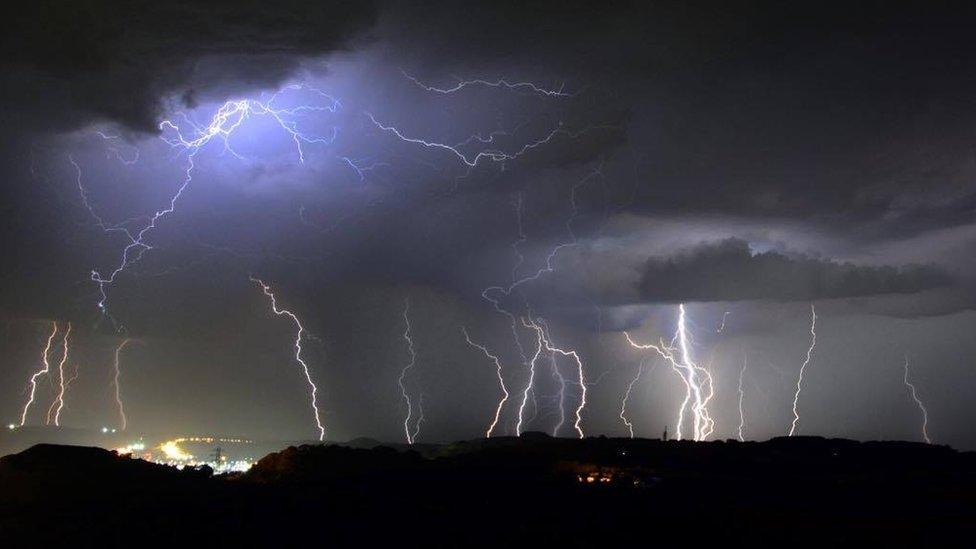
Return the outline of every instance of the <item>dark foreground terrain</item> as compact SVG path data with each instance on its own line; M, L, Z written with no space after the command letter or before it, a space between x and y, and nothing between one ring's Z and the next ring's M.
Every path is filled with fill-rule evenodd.
M238 547L259 545L345 547L605 547L722 544L727 547L835 542L926 546L941 542L968 547L976 530L976 454L914 443L868 442L801 437L757 443L720 442L700 443L596 438L579 441L532 435L517 439L493 439L418 448L421 452L375 446L363 440L353 446L300 446L266 456L246 475L214 477L206 470L178 470L122 457L97 448L42 445L0 459L0 543L4 546L125 546Z

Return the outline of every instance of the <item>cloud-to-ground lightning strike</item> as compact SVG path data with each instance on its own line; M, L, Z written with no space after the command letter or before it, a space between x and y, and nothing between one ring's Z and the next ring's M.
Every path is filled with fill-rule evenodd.
M816 313L815 306L811 303L811 323L810 327L811 341L804 360L799 371L792 407L793 415L793 420L787 436L793 436L796 430L800 417L798 410L798 403L802 387L803 378L805 369L810 362L816 343Z
M716 331L717 333L721 333L725 330L727 318L731 311L725 311L722 316L720 324Z
M909 359L907 353L905 356L903 381L911 397L919 409L922 415L922 423L921 430L924 441L929 444L932 442L927 431L928 417L927 410L917 393L916 386L909 379Z
M71 322L68 322L63 338L62 345L62 356L58 364L59 391L56 397L49 408L46 419L46 424L52 423L52 418L55 426L60 426L60 415L64 405L64 397L67 386L64 372L64 368L68 358L69 350L69 339L72 328Z
M579 213L576 197L578 190L594 176L602 176L601 172L598 168L573 185L570 195L571 213L565 224L569 239L554 246L547 255L544 265L532 274L518 278L518 271L524 260L518 246L527 240L523 227L523 197L519 194L515 203L517 239L510 244L517 261L512 269L512 281L507 287L499 286L491 286L484 289L481 294L483 299L491 304L495 311L506 316L509 320L514 343L524 365L529 369L529 375L518 410L516 429L516 435L520 437L526 405L531 394L535 402L534 386L537 362L542 352L542 340L548 340L548 336L544 335L548 328L543 319L539 318L540 329L543 333L542 339L537 338L537 347L534 356L529 359L519 337L516 315L501 306L502 296L509 297L523 285L538 280L548 273L555 272L554 260L561 250L578 245L578 239L573 228L573 222ZM553 367L560 380L560 393L559 397L561 421L553 431L557 433L565 418L564 402L566 384L560 373L553 357ZM582 405L585 409L585 387L582 387ZM574 355L575 359L580 360L579 355ZM578 422L576 431L580 431Z
M120 364L120 354L125 347L130 343L131 338L124 338L116 348L114 354L114 374L113 383L114 393L120 419L120 430L124 431L127 427L127 420L121 395L120 382L121 369Z
M28 412L31 405L35 399L37 384L37 379L41 376L50 373L50 364L48 360L48 356L53 340L58 330L57 321L51 321L52 331L47 339L46 344L42 352L42 367L33 374L29 379L30 386L28 399L23 408L20 423L21 428L25 425Z
M418 402L418 417L412 429L410 424L413 414L413 408L412 401L405 383L405 379L408 373L414 368L416 361L416 353L411 333L411 325L409 317L409 311L410 305L409 298L406 298L403 314L405 329L402 336L406 343L410 358L408 362L401 371L398 381L402 396L407 408L406 416L403 422L405 437L408 444L413 444L419 432L423 418L422 402Z
M739 423L737 429L737 436L739 441L745 441L743 432L745 424L745 419L743 406L744 396L743 381L744 375L748 366L748 358L745 353L743 356L743 364L740 370L738 378L738 401Z
M628 402L633 388L638 382L644 369L644 357L642 357L635 376L628 385L625 393L622 399L619 415L620 419L628 430L630 438L634 438L634 431L632 422L628 419L626 411Z
M625 338L632 347L642 350L653 350L670 363L673 370L678 374L685 386L685 397L679 408L676 426L676 438L682 441L685 413L690 404L693 424L693 441L704 441L715 428L707 406L714 395L714 385L710 372L693 361L690 352L690 336L687 329L687 320L684 304L679 304L679 311L677 332L669 345L661 341L657 344L641 344L634 341L628 332L624 332Z
M302 340L304 332L304 328L297 316L289 310L278 307L275 295L269 286L259 279L251 276L250 280L257 284L261 288L263 293L269 298L273 313L279 316L287 316L292 320L297 329L294 345L295 351L295 358L302 368L305 379L310 388L311 396L311 406L313 410L315 422L319 433L319 440L322 441L325 437L325 429L320 418L320 413L317 402L317 395L318 389L312 378L307 364L302 357Z
M516 436L521 436L524 419L525 408L531 391L533 391L536 367L536 363L543 351L543 335L542 330L540 327L536 332L536 351L529 360L529 376L522 394L522 399L518 409L518 413L516 427ZM527 325L523 318L523 325Z
M559 420L552 430L552 436L558 436L559 431L565 423L566 416L565 403L565 393L567 381L559 369L557 357L555 354L551 354L550 357L553 375L556 379L559 385L558 402L559 416Z
M586 437L582 426L582 413L586 406L587 402L587 386L582 361L575 349L569 351L553 346L551 340L540 325L538 320L527 319L523 316L522 321L523 326L535 330L542 346L550 353L557 353L565 357L571 357L575 361L577 368L577 382L581 389L580 402L575 411L575 418L574 427L580 439Z
M331 144L335 136L310 136L299 131L294 117L307 112L322 111L335 112L339 106L338 101L318 90L299 85L290 85L275 93L266 101L251 99L232 100L224 103L215 113L206 127L193 123L187 115L181 115L193 132L189 135L176 123L171 120L163 120L159 125L162 140L172 147L186 153L187 163L182 182L171 197L167 206L148 216L145 224L138 231L133 232L120 226L107 225L92 209L80 180L80 168L78 182L83 202L103 230L108 231L120 230L126 233L129 241L123 249L118 263L105 275L96 269L91 270L90 277L98 286L100 296L96 306L107 316L107 295L106 290L127 267L140 259L152 246L146 239L160 220L174 212L177 204L192 181L196 154L216 138L223 143L224 151L241 158L230 146L229 138L250 116L270 116L294 141L300 163L305 161L303 145L317 143ZM277 108L273 104L281 92L287 90L307 90L328 100L327 106L303 105L291 108ZM71 159L72 164L78 169L78 164Z
M497 356L493 355L485 346L472 341L465 327L461 327L461 331L469 345L481 351L487 358L493 362L496 368L496 373L500 388L503 396L497 405L493 419L489 425L486 432L485 437L490 438L499 421L500 414L505 403L508 399L510 394L506 386L502 372L502 367L500 361Z

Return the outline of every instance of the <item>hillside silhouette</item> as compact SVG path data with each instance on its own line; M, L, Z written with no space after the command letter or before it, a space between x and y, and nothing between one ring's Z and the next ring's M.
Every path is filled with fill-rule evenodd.
M764 442L689 442L596 438L573 440L535 434L521 438L494 438L409 448L359 442L356 448L338 445L302 445L267 455L245 474L214 476L208 468L180 470L124 457L98 448L40 445L0 459L0 534L20 546L87 545L109 546L172 543L195 546L208 541L224 544L296 544L335 547L478 547L497 546L578 547L670 543L784 544L847 543L929 544L973 535L976 515L976 454L956 451L948 447L898 442L867 442L809 437L779 438Z

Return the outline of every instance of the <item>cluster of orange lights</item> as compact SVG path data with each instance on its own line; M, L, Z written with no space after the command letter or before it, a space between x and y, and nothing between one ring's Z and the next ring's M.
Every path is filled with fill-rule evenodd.
M577 476L578 482L587 484L600 483L611 483L613 479L612 475L594 472L585 475L581 474Z

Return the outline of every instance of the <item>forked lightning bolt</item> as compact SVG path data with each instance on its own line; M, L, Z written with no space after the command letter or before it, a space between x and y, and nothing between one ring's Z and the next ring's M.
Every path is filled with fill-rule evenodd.
M123 349L130 343L131 339L125 337L114 351L114 376L113 381L114 393L120 418L120 430L124 431L127 427L127 420L121 395L120 380L121 372L120 359L120 355Z
M582 413L586 406L587 402L587 384L585 378L583 364L581 359L575 350L569 351L553 346L548 336L538 322L524 317L523 316L522 321L523 326L535 330L542 346L550 353L557 353L565 357L570 357L575 361L577 368L577 381L581 389L580 402L575 411L575 418L574 427L577 432L580 439L584 438L585 434L582 428Z
M406 78L414 83L421 88L429 92L447 95L453 94L463 90L469 87L479 87L504 88L515 91L520 90L526 90L540 95L554 97L569 97L573 95L564 91L563 87L556 89L547 89L530 82L510 82L503 78L492 81L483 79L463 80L459 80L457 84L449 88L440 88L428 85L416 78L403 71L401 71Z
M714 394L713 380L710 372L693 361L690 352L690 335L687 329L687 320L684 304L679 304L678 329L670 344L666 344L662 341L657 344L641 344L634 341L628 332L624 332L625 338L632 347L642 350L653 350L668 362L681 379L686 388L685 397L679 408L676 429L676 438L682 441L685 413L689 406L692 414L693 432L692 438L696 441L705 441L715 428L707 406Z
M558 401L559 417L558 423L553 427L552 436L558 436L558 433L565 423L566 416L565 403L565 394L567 381L559 369L557 356L554 352L550 357L553 375L556 379L559 385Z
M642 357L635 376L628 385L622 400L619 415L620 418L628 430L630 438L634 438L634 431L632 422L628 418L626 412L628 402L633 388L638 382L644 369L644 357Z
M59 392L49 408L46 420L46 424L52 423L52 413L54 426L60 426L60 415L64 405L64 397L67 386L64 373L64 367L67 361L69 352L69 339L72 328L72 323L68 321L66 330L63 337L62 346L62 357L58 364L59 384Z
M529 361L529 377L526 384L518 411L518 419L516 425L516 436L521 436L524 419L525 408L531 391L533 391L534 382L536 367L536 363L542 353L544 345L543 340L543 330L540 328L536 330L537 339L535 352ZM523 318L523 324L527 326Z
M929 444L932 442L927 432L928 416L927 410L917 393L915 385L909 381L909 360L907 354L905 355L904 370L904 375L903 380L906 387L909 391L910 395L922 414L922 423L921 430L924 441Z
M406 404L407 409L407 413L403 423L405 436L406 440L408 444L413 444L420 430L423 419L423 415L422 402L418 401L418 417L412 429L410 424L413 414L413 407L409 392L405 383L405 379L409 372L414 368L416 361L416 354L413 340L411 334L411 326L409 316L410 301L409 303L409 298L405 300L403 315L405 329L402 336L405 340L410 358L407 364L401 371L398 381L402 396Z
M38 378L50 372L50 365L48 360L48 356L53 340L57 334L58 328L56 321L51 321L52 331L47 339L46 344L43 350L41 360L43 366L29 378L29 397L23 408L20 423L21 428L25 425L28 412L31 405L34 401L36 392Z
M317 395L318 389L312 378L307 364L302 357L302 341L304 329L298 317L290 311L286 309L279 308L277 304L276 298L270 287L258 278L250 277L250 280L259 285L265 295L269 298L273 313L279 316L287 316L292 320L297 329L294 345L295 351L295 359L301 367L305 378L310 388L311 396L311 406L313 410L315 422L319 433L319 440L322 441L325 437L325 429L320 418L320 413L317 402Z
M502 372L502 367L498 357L489 352L485 346L472 341L466 329L462 326L461 331L469 345L481 351L495 365L497 377L502 394L502 398L498 403L493 418L486 431L485 437L490 438L499 421L500 415L503 407L510 395L507 389Z
M800 417L798 410L798 405L799 399L802 389L802 385L805 369L810 362L816 343L816 313L815 306L811 303L811 323L810 327L811 341L804 360L799 371L792 408L794 417L789 431L787 436L793 436L796 430Z
M118 263L105 275L93 268L90 279L98 285L100 297L97 306L107 316L107 295L106 290L127 267L141 258L152 247L147 238L161 219L174 212L177 204L192 181L196 154L215 139L223 144L224 151L240 158L230 145L229 139L238 128L252 116L270 116L294 141L300 163L305 161L303 145L318 143L331 143L335 135L327 136L306 135L297 129L297 116L310 112L321 111L335 112L339 105L336 100L318 90L298 85L291 85L274 94L266 101L247 99L227 101L216 112L206 126L197 125L186 115L180 115L188 129L181 128L180 124L171 120L164 120L159 125L162 140L172 147L186 153L187 163L182 181L166 206L147 217L145 224L135 233L118 225L114 226L106 224L93 210L81 181L81 172L76 161L69 159L78 171L78 184L84 205L91 212L99 226L106 231L123 231L127 236L128 242L122 250ZM303 105L291 108L277 108L274 102L284 90L307 90L327 100L327 105Z

